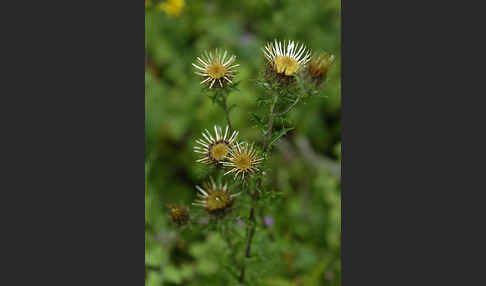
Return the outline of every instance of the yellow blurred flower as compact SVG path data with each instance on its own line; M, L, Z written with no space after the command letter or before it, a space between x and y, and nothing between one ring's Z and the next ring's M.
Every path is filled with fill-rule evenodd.
M167 0L167 1L159 3L157 7L158 7L159 10L164 12L170 16L179 16L183 9L185 5L185 1L183 0Z

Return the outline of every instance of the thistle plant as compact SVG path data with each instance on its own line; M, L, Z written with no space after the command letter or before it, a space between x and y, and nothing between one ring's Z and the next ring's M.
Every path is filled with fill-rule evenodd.
M317 94L319 89L326 80L328 71L334 60L334 56L324 53L312 57L311 52L306 45L292 41L284 42L276 40L267 44L261 49L266 62L256 83L263 91L256 97L257 113L252 114L252 120L260 131L260 139L255 142L250 142L241 137L238 131L233 129L230 113L233 106L228 106L228 96L238 90L238 84L235 80L238 64L235 56L218 49L203 53L192 65L197 75L202 77L201 85L208 97L224 111L226 124L224 128L216 125L202 131L201 137L195 140L194 151L199 156L195 164L202 164L214 169L218 176L218 183L211 177L205 178L200 186L195 186L198 198L192 205L200 207L219 225L228 225L228 215L237 206L239 197L245 195L249 196L249 212L245 220L246 234L243 241L241 241L243 258L238 261L231 234L223 233L231 253L231 258L239 269L236 277L240 284L246 284L245 275L252 248L253 239L259 223L256 219L256 213L262 213L264 204L258 204L259 201L270 197L275 191L269 189L266 183L269 171L264 165L271 155L272 148L279 139L295 128L286 117L288 113L308 98ZM171 206L170 213L173 221L178 225L184 225L190 218L187 208ZM260 224L266 224L263 220Z

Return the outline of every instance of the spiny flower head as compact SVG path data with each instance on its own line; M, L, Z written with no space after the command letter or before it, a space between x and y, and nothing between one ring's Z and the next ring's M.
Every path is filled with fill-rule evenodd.
M228 125L225 129L224 136L221 128L215 125L214 130L215 136L213 137L211 133L206 129L205 132L202 132L203 139L197 139L195 142L201 146L194 146L194 152L205 155L202 157L196 161L207 164L216 164L221 162L226 159L232 147L231 147L235 141L238 135L238 131L233 131L230 137Z
M209 214L214 215L222 215L229 211L235 199L235 197L239 195L239 193L233 195L228 188L227 184L216 184L211 177L211 182L204 182L202 189L200 186L196 186L196 189L200 192L197 194L199 199L193 203L193 205L200 206L204 208Z
M160 2L157 6L159 10L164 11L167 15L172 16L179 16L185 5L185 1L183 0L168 0L164 2Z
M276 39L274 43L270 42L265 45L264 49L262 49L264 55L268 61L271 68L274 72L281 76L291 76L300 71L306 64L310 60L311 52L302 44L297 44L293 41L288 41L286 46L285 42L278 42Z
M246 174L247 177L252 175L259 170L257 167L261 162L263 158L258 157L254 145L250 145L246 142L240 143L235 144L229 152L228 162L223 162L224 166L231 168L231 169L223 175L234 173L234 179L238 179L238 176L241 175L241 179L244 179Z
M183 206L175 205L168 205L168 206L170 210L171 221L180 226L185 224L188 222L189 218L189 213L187 209Z
M211 89L217 80L218 84L222 89L226 84L231 83L236 71L235 72L235 67L239 66L239 64L234 64L236 57L235 55L228 56L227 51L222 52L216 49L214 52L205 52L202 57L197 57L198 63L191 63L197 70L194 72L198 75L202 76L204 79L200 84L208 83Z
M334 61L335 58L334 55L330 55L326 53L322 53L318 55L320 56L314 57L312 58L307 67L307 71L309 76L318 83L320 83L326 79L328 71L330 66Z

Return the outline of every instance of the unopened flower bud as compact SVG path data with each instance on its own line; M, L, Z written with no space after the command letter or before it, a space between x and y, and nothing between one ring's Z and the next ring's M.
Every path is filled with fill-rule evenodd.
M178 226L185 225L189 220L189 213L187 209L183 206L171 205L169 205L171 219L173 223L177 224Z

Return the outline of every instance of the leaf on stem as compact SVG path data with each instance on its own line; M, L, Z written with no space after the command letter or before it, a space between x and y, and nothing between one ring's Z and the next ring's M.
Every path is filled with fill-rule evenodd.
M294 127L290 127L288 128L283 128L276 134L273 137L269 144L268 148L270 149L273 144L278 141L281 137L285 135L290 131L296 128Z

